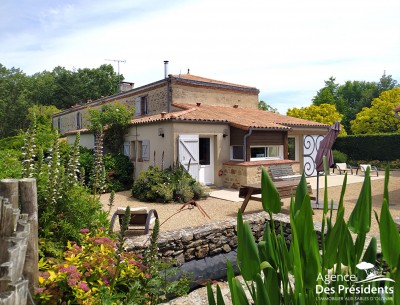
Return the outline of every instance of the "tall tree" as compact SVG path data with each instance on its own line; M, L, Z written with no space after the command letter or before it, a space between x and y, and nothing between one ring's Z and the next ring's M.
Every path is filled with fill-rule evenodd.
M18 134L19 130L26 130L30 122L25 120L29 108L33 106L52 105L60 109L70 108L73 105L117 93L119 81L124 79L122 75L118 76L114 71L112 65L102 65L98 68L90 69L86 68L71 71L59 66L50 71L45 71L28 76L19 69L14 68L8 69L4 66L0 64L0 138L11 136Z
M380 96L372 101L371 107L364 107L356 116L355 120L351 121L351 126L353 134L366 134L387 133L400 132L400 120L397 119L394 114L394 108L400 104L400 88L396 88L382 92Z
M258 109L260 110L267 111L275 113L278 113L277 108L275 108L268 104L262 100L260 100L258 104Z
M289 116L300 118L313 121L330 125L333 125L337 121L341 121L343 116L337 111L335 105L327 104L322 104L320 105L312 105L308 107L296 108L288 109L287 114ZM345 129L341 125L340 135L346 135L347 133Z
M114 153L118 153L121 151L127 126L134 115L134 108L128 108L124 105L118 102L111 105L106 105L102 106L101 110L89 109L90 123L91 127L89 128L96 133L103 132L104 128L104 139L107 144L109 149Z
M380 79L378 83L379 95L384 91L394 89L392 88L398 87L398 83L397 81L392 79L392 75L386 75L386 71L384 71L384 73Z
M336 79L332 76L328 79L330 80L325 81L325 86L317 92L317 94L313 99L313 105L314 105L328 104L337 105L338 93L338 89L339 85L335 83Z
M26 98L28 78L20 69L13 68L9 69L0 64L0 138L3 137L13 136L17 134L20 129L23 129L28 127L24 119L28 108L29 108L29 103Z
M325 81L325 86L317 92L317 94L313 99L313 105L318 105L326 103L335 105L337 110L343 115L342 123L346 130L351 132L350 121L354 120L357 113L361 111L365 107L370 107L373 99L378 97L383 91L392 89L397 86L397 81L392 79L392 76L384 73L378 82L354 81L346 81L343 85L335 84L335 77L330 77L328 81Z
M68 108L78 103L82 103L100 98L102 96L106 96L114 94L118 92L119 77L114 71L112 65L102 65L98 68L90 69L89 68L79 69L71 71L59 66L54 68L52 72L44 71L33 75L31 85L29 98L37 104L48 105L53 105L60 109Z

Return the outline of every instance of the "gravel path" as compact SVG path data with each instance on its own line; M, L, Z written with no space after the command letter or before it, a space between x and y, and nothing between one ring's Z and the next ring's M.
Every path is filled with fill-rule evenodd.
M198 201L198 203L210 217L210 219L204 216L199 209L195 208L190 209L186 208L181 211L179 211L183 204L173 203L166 204L141 202L131 197L130 191L116 193L114 205L111 211L111 215L117 207L125 207L128 205L131 207L140 207L145 206L151 209L156 209L158 213L161 225L160 231L166 231L180 228L197 226L211 222L225 219L229 217L236 217L237 212L241 205L241 202L234 202L210 197L205 200ZM392 215L395 220L400 221L400 171L392 171L389 180L389 188L390 208ZM344 199L345 203L345 216L347 220L352 210L356 203L363 183L353 183L347 185ZM384 179L371 181L372 189L373 210L380 214L383 193ZM338 202L341 190L340 186L328 187L328 198ZM261 203L256 201L250 201L244 214L262 211ZM372 223L371 234L378 236L379 232L374 216L372 216ZM322 210L314 210L314 221L321 221L322 214ZM109 198L109 194L105 194L100 197L106 211ZM290 199L284 199L283 213L288 213L289 207ZM323 199L323 187L318 195ZM313 194L317 193L314 188Z

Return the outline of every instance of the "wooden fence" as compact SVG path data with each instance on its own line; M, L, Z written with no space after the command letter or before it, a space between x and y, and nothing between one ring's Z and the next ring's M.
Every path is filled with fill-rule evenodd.
M0 305L15 305L34 304L32 297L35 287L37 287L38 273L38 216L37 197L36 180L28 178L26 179L6 179L0 180Z

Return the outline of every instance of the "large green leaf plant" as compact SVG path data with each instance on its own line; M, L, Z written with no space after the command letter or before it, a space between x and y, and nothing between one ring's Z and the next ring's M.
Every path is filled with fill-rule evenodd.
M328 201L327 186L325 188L321 231L326 233L318 235L314 228L311 203L304 173L290 204L291 241L288 248L281 225L276 231L274 213L280 212L281 202L277 191L266 170L262 168L262 207L269 215L262 240L256 244L249 222L243 220L242 213L238 211L237 222L238 246L237 251L237 266L244 281L243 285L235 275L233 265L227 261L227 277L233 305L324 304L400 304L400 234L390 213L388 204L389 198L388 193L389 167L385 174L384 194L380 217L375 213L379 225L380 233L381 256L378 260L376 237L367 238L371 225L371 214L372 206L370 173L367 169L359 197L348 221L344 219L344 197L347 181L347 174L345 176L335 218L333 216L333 203ZM226 305L218 284L216 288L216 298L211 285L207 285L209 305ZM374 266L368 278L361 266ZM325 187L327 185L327 178L325 174Z

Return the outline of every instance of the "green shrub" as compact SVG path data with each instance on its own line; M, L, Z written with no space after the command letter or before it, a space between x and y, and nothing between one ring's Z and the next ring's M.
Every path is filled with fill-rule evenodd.
M35 297L38 304L127 304L148 305L157 304L167 301L169 296L180 296L188 293L190 280L186 274L176 279L177 268L172 267L172 265L159 259L158 254L157 240L159 232L159 220L155 222L149 246L144 252L143 257L130 252L124 252L125 234L130 217L130 211L129 206L125 212L121 230L116 240L108 235L106 230L102 228L95 230L84 229L80 230L81 237L77 243L68 243L61 259L43 258L39 261L39 287L36 291Z
M21 148L24 144L24 135L22 134L20 135L14 136L0 139L0 146L2 150L8 149L13 150L20 150Z
M61 197L53 204L47 204L47 177L42 176L38 183L38 201L40 233L41 242L40 247L41 256L51 255L52 256L57 256L68 240L78 241L81 236L79 232L81 228L85 228L92 229L100 227L109 227L108 215L103 209L98 197L94 197L86 188L80 185L76 185L64 191Z
M203 198L208 196L210 194L206 193L205 194L204 188L200 183L196 181L192 186L192 190L194 194L193 200L199 200Z
M128 157L121 154L113 154L109 153L104 155L103 160L106 172L106 191L110 191L113 190L117 192L130 189L132 187L133 179L133 164L130 162ZM80 152L80 157L79 162L81 166L85 169L85 181L87 185L91 188L92 184L94 157L93 150L81 147Z
M184 180L177 183L179 184L176 185L175 194L175 201L180 202L187 202L193 199L194 197L194 193L190 184L188 180Z
M109 191L113 190L116 191L128 190L132 187L133 179L133 165L130 161L128 157L122 154L105 154L104 158L103 160L107 175L106 176L106 189Z
M101 304L102 295L110 294L116 291L121 292L125 292L129 291L130 285L136 282L139 284L147 277L146 268L140 261L136 255L132 253L124 252L120 253L121 257L115 254L116 242L108 237L103 231L93 232L87 229L82 229L80 243L68 243L66 250L63 254L63 260L47 258L42 258L39 263L40 274L39 277L39 287L36 292L37 304L72 304ZM138 294L138 298L141 298L142 290ZM116 273L119 268L122 272Z
M135 180L132 189L132 196L142 201L153 202L164 202L164 203L173 201L180 202L186 202L193 199L197 200L205 196L202 185L192 178L188 172L180 165L161 170L156 166L150 166L148 170L140 173L138 179Z
M46 153L45 156L41 148L36 145L36 141L34 129L30 128L26 135L28 146L24 151L30 150L29 154L25 153L22 164L29 164L30 172L25 172L22 178L29 177L36 178L37 182L38 204L38 216L40 247L40 254L42 257L48 254L57 256L68 240L79 240L79 230L83 227L90 228L102 226L108 227L109 223L106 212L103 211L99 198L91 195L89 189L82 185L70 171L71 170L75 173L74 166L67 166L70 157L75 155L67 152L76 151L79 144L75 144L73 150L64 143L59 141L56 132L53 137L53 146L50 148L46 147ZM64 158L59 156L63 150Z
M21 159L20 161L21 156L21 152L16 150L8 149L6 150L0 150L0 179L13 178L18 179L16 178L21 178L22 168Z
M158 188L153 188L159 186L165 186L165 188L171 189L168 179L158 167L154 166L150 166L148 170L140 173L139 176L134 183L132 189L132 196L142 201L155 202L169 202L173 199L170 197L168 201L168 196L163 196L162 191L159 195L157 191L162 190L162 187Z
M344 153L337 150L333 150L332 153L333 151L333 158L335 163L347 163L348 159L347 155Z
M147 200L148 201L164 203L173 201L173 191L170 186L169 184L157 184L152 186L150 191L146 193L148 197Z
M361 135L342 136L337 138L333 146L333 149L346 153L351 160L365 160L369 161L371 160L390 161L400 159L400 153L399 149L400 145L400 134L394 134Z

